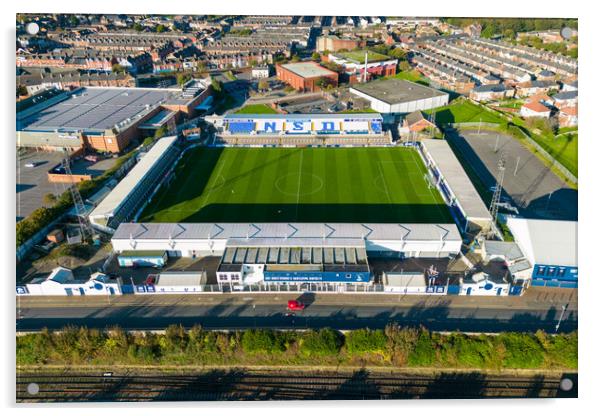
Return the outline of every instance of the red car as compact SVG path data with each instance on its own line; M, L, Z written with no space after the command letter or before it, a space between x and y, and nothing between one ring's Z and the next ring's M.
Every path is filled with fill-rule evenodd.
M287 305L287 309L293 311L300 311L304 310L305 306L304 304L296 300L289 300Z

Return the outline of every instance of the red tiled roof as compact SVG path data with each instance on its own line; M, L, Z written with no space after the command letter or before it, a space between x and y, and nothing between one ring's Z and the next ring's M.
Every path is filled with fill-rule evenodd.
M551 101L551 98L546 94L538 94L531 96L528 101L531 102L538 102L538 103L542 101Z
M563 107L559 109L559 112L571 116L577 116L578 112L578 110L577 106L573 106L575 107Z
M523 107L525 107L533 111L542 113L551 111L547 108L547 107L540 103L536 101L531 101L524 104Z

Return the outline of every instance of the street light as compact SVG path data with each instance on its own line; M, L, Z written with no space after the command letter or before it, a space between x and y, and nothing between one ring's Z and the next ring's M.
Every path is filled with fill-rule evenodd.
M555 333L557 333L561 324L563 318L567 308L568 308L568 303L562 306L562 312L557 324L556 325L555 329Z

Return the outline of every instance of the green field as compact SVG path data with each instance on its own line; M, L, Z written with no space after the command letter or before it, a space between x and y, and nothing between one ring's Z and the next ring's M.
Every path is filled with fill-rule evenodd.
M251 104L243 107L236 111L235 114L278 114L278 112L269 106L265 104Z
M175 171L175 177L170 184L162 187L141 215L140 222L352 222L449 223L453 221L437 189L429 187L425 178L426 169L415 150L407 148L197 148L190 151L182 158Z
M458 100L446 106L440 107L435 110L436 123L439 127L443 124L452 123L481 122L486 123L500 123L505 121L502 117L494 113L487 111L479 106L468 101ZM429 114L433 111L425 111L425 113Z
M572 132L572 133L560 135L555 137L547 136L539 136L533 135L533 139L539 144L572 173L576 176L578 175L578 132Z
M401 71L396 74L391 76L391 78L395 78L409 81L428 86L430 84L430 80L426 77L422 75L419 71L415 70L409 71Z
M369 50L359 50L361 51L338 52L334 54L348 59L356 61L362 63L365 61L365 53L368 52L368 61L369 63L386 60L393 59L388 56Z

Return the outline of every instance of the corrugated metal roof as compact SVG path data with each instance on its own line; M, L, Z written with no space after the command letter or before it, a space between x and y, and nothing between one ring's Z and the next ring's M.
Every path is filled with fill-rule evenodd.
M159 139L150 150L118 184L102 201L90 214L91 217L103 217L112 215L135 189L138 185L175 142L178 137L174 136ZM177 224L161 224L164 228L167 227L177 228Z
M426 139L421 141L429 155L435 160L437 168L441 173L459 202L462 209L468 218L479 219L490 219L491 217L487 208L458 160L446 140L432 139Z
M204 272L168 272L159 274L158 278L154 286L162 287L163 286L199 286L206 283L205 274Z
M500 241L486 240L484 243L484 249L488 256L495 255L503 256L509 260L516 260L522 258L524 256L518 244L513 242L506 242Z
M573 267L577 267L577 235L578 223L575 221L563 221L530 219L509 217L507 223L509 228L522 250L532 263L544 265L553 265Z
M356 247L364 245L364 240L429 241L437 240L448 241L462 240L456 224L431 224L339 223L180 223L122 223L114 233L113 240L170 240L195 240L218 239L228 240L228 246L251 246L255 247L268 246L294 246L319 247L323 246Z

